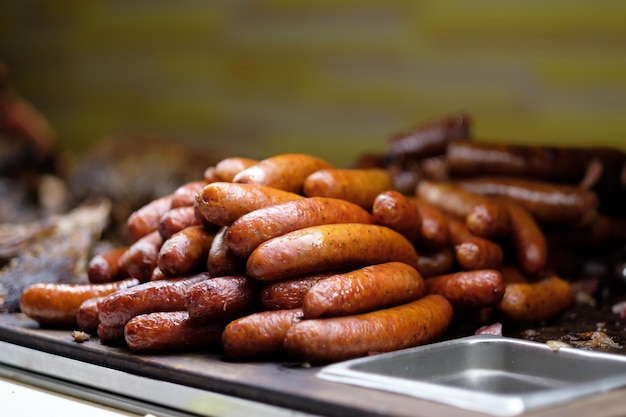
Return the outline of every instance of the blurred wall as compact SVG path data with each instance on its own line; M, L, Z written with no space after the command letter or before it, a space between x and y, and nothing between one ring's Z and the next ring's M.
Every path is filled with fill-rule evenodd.
M168 0L73 0L57 2L24 0L0 3L0 58L10 66L16 86L49 117L64 146L81 151L109 134L147 132L259 158L282 152L308 152L345 166L365 152L384 150L387 138L395 132L457 109L468 111L474 119L473 135L481 139L525 143L626 145L626 3L618 0L570 1L432 0L409 1L395 0L258 0Z

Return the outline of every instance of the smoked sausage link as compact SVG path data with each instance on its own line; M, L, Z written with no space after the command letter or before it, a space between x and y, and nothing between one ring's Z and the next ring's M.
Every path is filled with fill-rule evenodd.
M453 310L447 299L437 294L431 294L406 304L357 315L320 319L303 320L292 325L287 332L283 344L286 351L296 359L312 362L331 362L402 349L432 342L442 336L452 322Z
M248 258L246 267L248 275L262 281L269 281L326 271L348 270L379 263L394 261L402 262L417 268L418 253L412 243L399 233L384 226L352 223L354 224L338 224L315 226L297 230L268 240L257 247Z

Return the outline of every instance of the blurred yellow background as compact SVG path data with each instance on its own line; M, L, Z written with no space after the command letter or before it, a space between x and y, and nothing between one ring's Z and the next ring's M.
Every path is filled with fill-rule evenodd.
M626 146L626 2L611 0L582 1L422 0L314 0L294 1L190 0L168 1L75 0L55 2L28 0L2 2L0 9L0 59L8 64L17 88L48 116L64 146L81 151L109 134L143 132L249 156L262 157L284 152L308 152L346 166L362 153L383 151L389 135L443 114L465 109L473 117L473 137L507 142L576 145L588 144Z

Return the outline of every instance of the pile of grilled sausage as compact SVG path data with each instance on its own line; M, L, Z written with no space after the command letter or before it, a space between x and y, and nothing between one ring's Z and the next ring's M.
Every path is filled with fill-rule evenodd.
M130 245L101 252L91 259L87 273L90 284L33 284L22 293L20 310L45 326L76 328L97 336L102 344L125 345L132 351L157 352L215 348L234 360L281 357L316 363L331 362L425 344L441 338L454 320L470 319L482 324L498 321L519 323L546 320L574 307L577 298L571 283L554 269L548 255L552 234L569 241L580 236L613 243L616 238L615 216L600 211L600 193L592 188L603 181L589 179L590 164L584 164L582 177L592 186L557 184L557 179L495 173L491 176L451 175L469 167L467 162L483 149L497 154L505 148L468 140L466 117L455 114L391 139L388 155L368 159L351 168L339 168L308 154L282 154L259 160L240 157L227 157L205 171L204 178L181 185L175 192L156 199L131 214L126 224ZM543 168L564 176L554 151L550 165L530 167L533 175ZM483 161L472 171L490 174L489 165ZM504 165L527 169L513 158Z

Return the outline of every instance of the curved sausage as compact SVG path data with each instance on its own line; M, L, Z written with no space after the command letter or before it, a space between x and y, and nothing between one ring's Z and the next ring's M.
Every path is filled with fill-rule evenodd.
M215 323L229 321L250 313L258 309L259 301L258 290L258 283L245 275L235 275L212 278L199 283L190 288L186 297L185 308L189 313L191 320L201 323Z
M332 273L319 274L267 282L263 284L260 293L261 301L261 305L264 310L285 310L301 308L304 297L309 290L319 281L334 274Z
M402 304L419 298L425 294L426 290L423 278L415 268L402 262L388 262L379 264L367 266L357 270L330 276L314 285L305 295L302 304L303 314L306 319L341 316L364 313L386 307Z
M555 225L582 225L591 223L598 215L598 199L595 193L577 186L544 181L507 177L481 177L456 181L455 184L470 192L488 196L508 197L530 212L539 223Z
M290 355L300 360L312 362L332 362L412 347L432 342L441 337L450 325L453 315L452 305L441 295L431 294L406 304L357 315L320 319L303 320L290 326L286 334L282 345Z
M123 278L128 277L128 275L119 262L122 255L128 250L128 246L121 246L112 248L102 253L93 256L90 260L87 267L87 276L90 283L103 283L116 281Z
M568 310L574 306L576 301L576 296L570 284L566 281L556 276L550 276L539 281L530 283L511 283L506 285L504 295L497 308L500 314L507 320L513 322L536 322L549 319Z
M360 206L367 210L371 210L376 196L382 192L394 189L393 179L388 171L383 169L346 169L331 168L327 169L321 169L313 173L306 178L303 185L303 194L308 197L328 197L342 199L351 202Z
M447 146L449 142L455 139L468 139L470 136L470 120L468 114L458 113L444 116L422 124L414 128L393 135L388 142L388 148L391 154L395 156L400 156L410 159L420 159L445 154Z
M317 197L310 197L258 209L242 216L233 222L226 235L227 244L235 254L243 258L248 257L253 250L260 244L272 238L303 228L325 224L352 223L372 224L374 222L371 214L361 207L347 201L333 198Z
M504 259L504 253L500 244L490 240L472 235L463 222L454 218L450 217L449 222L450 239L454 245L456 259L460 266L465 270L498 269L502 266Z
M90 334L94 334L97 332L97 328L99 324L99 302L107 296L99 296L97 297L89 298L81 303L76 313L76 322L79 328L83 331Z
M444 296L451 304L455 311L460 311L495 306L502 300L505 289L503 277L499 271L495 270L477 270L475 271L462 271L429 278L425 279L427 293L432 294L438 294Z
M136 278L143 282L149 281L154 269L157 265L159 252L163 244L163 240L158 231L156 230L142 237L130 245L128 249L122 254L119 261L120 267L124 269L129 276Z
M222 335L222 343L224 352L228 357L237 359L260 358L278 354L283 352L283 340L289 328L294 324L302 320L302 309L297 309L266 311L257 312L230 322L226 327Z
M455 265L456 260L454 250L449 246L441 246L443 247L432 249L418 249L419 256L418 258L417 269L424 278L437 275L442 275L452 271Z
M157 266L165 276L172 277L184 276L198 271L204 269L209 251L215 235L211 232L207 231L203 226L190 226L174 234L162 244L157 257Z
M223 226L215 235L208 253L207 262L206 264L207 270L211 276L216 277L228 275L239 274L245 273L245 259L235 254L227 243L226 235L229 229L229 226Z
M409 197L395 190L381 192L375 199L372 208L372 215L376 223L394 229L406 237L409 241L414 242L421 236L422 220L419 210Z
M218 162L215 166L215 173L219 181L232 182L234 177L240 172L249 167L258 163L259 160L250 158L242 157L230 157L222 160Z
M131 318L141 314L162 311L184 311L187 292L191 286L209 278L207 274L200 274L192 276L145 282L135 286L114 292L102 300L99 305L99 324L97 333L103 343L109 343L122 338L124 326Z
M135 242L141 238L157 230L158 230L159 222L161 218L171 207L172 196L171 194L153 200L130 214L126 222L126 228L127 234L131 242Z
M171 201L170 208L172 209L180 207L189 206L193 206L195 203L197 193L201 192L204 186L207 185L207 181L203 180L193 181L184 184L180 186L172 193L171 197Z
M195 226L203 224L196 214L196 210L194 206L182 206L168 210L161 218L159 222L158 231L164 241L170 238L173 234L191 226Z
M412 243L399 233L384 226L352 223L315 226L297 230L269 240L258 246L248 257L246 268L248 275L262 281L269 281L320 272L353 269L373 264L394 261L404 262L416 268L418 255Z
M304 180L311 174L321 169L332 168L329 163L319 158L305 154L280 154L264 159L240 172L234 176L232 182L237 183L262 185L294 193L301 193Z
M196 207L200 216L208 223L223 226L231 225L236 220L245 214L257 209L303 198L301 195L261 185L220 182L215 182L204 187L202 192L197 195Z
M67 327L76 325L76 313L81 304L88 299L114 293L119 290L137 285L139 280L132 278L108 283L92 284L46 283L38 283L28 286L22 293L20 299L20 311L43 325L50 326Z
M423 180L418 183L416 191L417 196L447 213L466 222L468 226L478 236L493 238L494 237L501 237L509 233L511 226L510 213L505 205L479 194L474 193L448 182L439 182Z
M129 320L124 329L124 339L130 350L144 352L174 352L198 350L220 345L222 333L225 325L220 323L211 325L199 325L191 321L186 311L175 311L171 312L157 312L138 315Z
M515 251L517 261L521 269L526 273L533 274L540 272L546 266L548 258L547 240L542 230L528 211L516 203L508 202L508 207L511 214L512 224L512 230L510 235L510 239Z
M449 234L448 216L444 214L441 210L427 202L419 198L413 197L409 198L417 208L422 220L421 224L420 237L417 242L422 246L430 248L439 248L450 243Z

